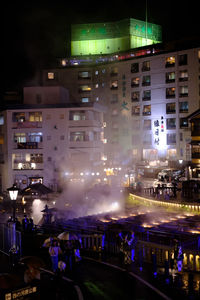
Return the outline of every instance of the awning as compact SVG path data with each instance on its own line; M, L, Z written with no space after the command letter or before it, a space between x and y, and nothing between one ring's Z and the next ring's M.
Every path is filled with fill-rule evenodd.
M34 183L36 184L32 184L27 187L26 188L22 190L22 195L37 194L41 195L45 195L50 193L54 193L52 192L54 191L44 185L40 183Z

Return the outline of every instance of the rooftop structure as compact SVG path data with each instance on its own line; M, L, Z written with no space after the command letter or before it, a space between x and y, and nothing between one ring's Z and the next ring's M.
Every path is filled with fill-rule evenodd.
M76 24L72 25L71 32L71 56L81 55L88 55L109 54L117 52L126 51L135 48L142 47L153 44L159 43L162 41L161 32L161 27L158 25L139 20L134 19L130 18L115 22L99 23L80 24Z

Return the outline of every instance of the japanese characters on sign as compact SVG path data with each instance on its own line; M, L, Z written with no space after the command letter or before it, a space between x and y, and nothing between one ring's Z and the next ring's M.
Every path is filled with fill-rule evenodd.
M160 143L160 133L163 132L164 132L164 123L163 116L161 116L161 119L158 119L154 121L154 143L155 145L159 145Z

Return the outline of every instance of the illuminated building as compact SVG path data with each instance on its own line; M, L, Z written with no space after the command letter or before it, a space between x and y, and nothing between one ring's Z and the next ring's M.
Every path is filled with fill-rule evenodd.
M190 115L189 114L188 119L191 124L191 159L192 177L195 178L200 178L200 109L197 110Z
M71 56L84 55L92 55L109 54L121 51L126 51L130 49L136 48L161 42L161 27L158 25L130 18L132 19L127 19L116 22L97 23L83 24L75 24L71 26Z
M60 66L54 69L43 70L43 85L60 85L68 88L71 98L83 103L97 102L105 105L109 109L104 116L105 128L105 153L111 166L119 165L119 163L129 164L144 161L149 161L151 166L156 166L162 161L166 161L169 166L177 165L179 161L186 162L191 160L190 143L191 137L188 125L187 116L199 108L200 99L199 84L199 72L200 48L188 46L177 47L168 45L167 49L161 43L109 54L95 55L78 55L62 60ZM54 79L51 79L50 73L54 73Z
M68 92L66 89L57 86L53 87L30 87L24 88L24 105L13 105L1 112L0 117L0 131L1 156L2 191L15 182L22 189L32 183L41 182L55 191L59 188L60 182L66 171L80 171L85 170L85 167L93 171L103 164L103 115L104 109L99 103L90 103L73 105L69 103Z

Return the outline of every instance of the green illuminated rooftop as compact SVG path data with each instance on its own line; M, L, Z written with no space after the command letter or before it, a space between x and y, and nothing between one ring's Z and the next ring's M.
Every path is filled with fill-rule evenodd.
M154 24L150 23L130 18L132 19L127 19L116 22L100 23L78 24L72 25L71 30L71 56L90 55L109 54L128 50L153 44L160 43L162 40L161 26Z

